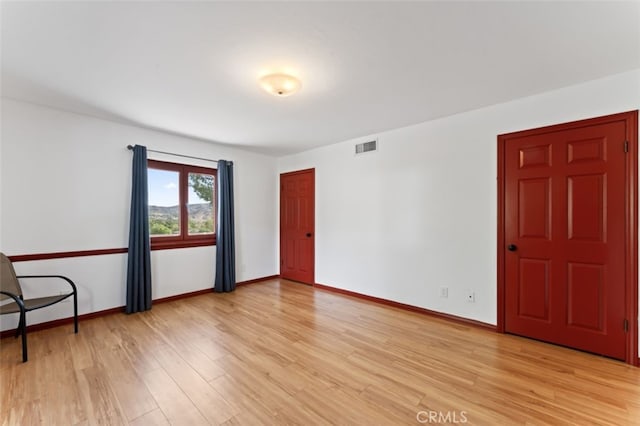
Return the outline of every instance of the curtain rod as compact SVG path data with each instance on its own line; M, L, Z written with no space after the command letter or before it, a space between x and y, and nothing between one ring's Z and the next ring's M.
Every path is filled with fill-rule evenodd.
M218 161L216 160L209 159L205 158L192 156L188 155L179 154L157 150L147 149L148 152L152 152L157 153L180 157L194 159L212 162L218 163ZM134 146L130 145L126 145L128 150L133 150Z

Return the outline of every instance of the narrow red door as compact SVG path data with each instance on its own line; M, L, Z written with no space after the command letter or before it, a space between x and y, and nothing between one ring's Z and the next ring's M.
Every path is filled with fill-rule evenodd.
M280 254L281 264L280 273L283 278L294 280L309 284L314 284L314 252L315 230L314 220L315 216L315 173L314 169L281 174L280 183Z
M504 292L504 331L624 360L626 355L628 320L627 315L625 246L626 242L626 154L628 129L625 120L594 120L579 125L558 126L501 136L504 146Z

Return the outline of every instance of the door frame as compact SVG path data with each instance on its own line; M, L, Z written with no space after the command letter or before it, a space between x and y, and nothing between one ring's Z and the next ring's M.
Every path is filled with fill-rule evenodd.
M282 181L283 177L306 173L310 173L311 177L313 193L312 201L313 205L311 210L313 213L312 223L313 227L312 231L313 237L312 254L311 258L312 282L308 283L303 283L313 286L315 283L315 243L316 239L315 222L315 168L309 168L288 172L280 173L279 185L279 199L278 203L279 209L279 255L278 270L280 277L282 273L283 247L282 240L283 242L282 233L283 233L282 226Z
M626 136L628 144L628 153L626 157L625 196L625 300L625 315L629 323L626 341L625 362L632 365L638 366L640 362L638 358L638 186L638 110L626 112L521 131L498 135L497 142L497 161L498 165L497 178L498 225L497 240L497 332L505 334L505 253L506 249L505 232L506 225L505 198L505 151L508 140L517 137L522 137L619 121L624 121L626 126Z

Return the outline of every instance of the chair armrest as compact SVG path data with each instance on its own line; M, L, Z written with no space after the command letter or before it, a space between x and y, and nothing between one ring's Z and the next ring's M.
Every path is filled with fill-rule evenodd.
M15 303L19 306L21 312L24 313L25 309L24 302L20 297L12 293L6 291L0 290L0 294L3 294L8 296L13 299Z
M59 275L20 275L15 277L19 279L24 278L57 278L61 279L65 281L72 287L74 295L75 294L77 294L77 290L76 286L72 280L67 277Z

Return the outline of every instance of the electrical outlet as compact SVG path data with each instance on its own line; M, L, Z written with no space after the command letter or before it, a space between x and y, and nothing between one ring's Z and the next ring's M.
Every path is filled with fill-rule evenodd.
M443 298L448 298L448 287L444 286L442 287L440 287L440 297Z
M475 292L471 290L467 290L466 300L470 303L474 303L476 299L475 294Z

